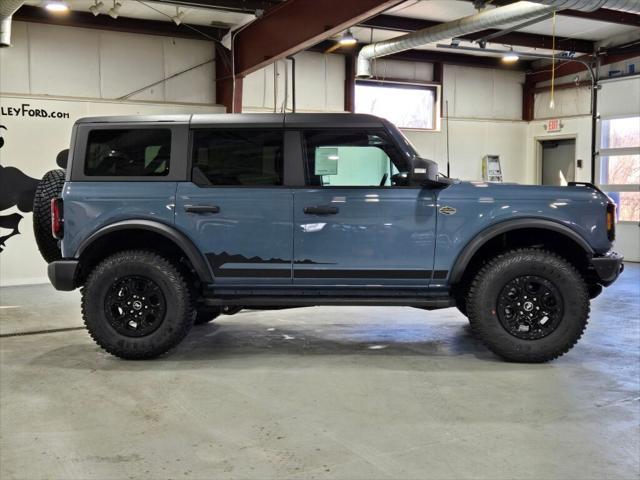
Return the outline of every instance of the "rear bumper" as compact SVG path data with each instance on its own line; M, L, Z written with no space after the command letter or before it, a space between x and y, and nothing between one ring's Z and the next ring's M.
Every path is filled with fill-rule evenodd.
M78 269L79 261L75 260L61 260L52 262L48 266L47 272L50 281L56 290L65 291L70 291L76 289L76 276Z
M610 251L601 256L594 257L591 259L591 263L602 285L607 286L611 285L618 277L623 270L624 270L623 257L617 253L612 251Z

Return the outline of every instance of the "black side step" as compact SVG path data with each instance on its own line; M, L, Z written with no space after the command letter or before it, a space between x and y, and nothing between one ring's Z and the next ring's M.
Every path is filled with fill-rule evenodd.
M322 305L345 306L406 306L433 309L447 308L455 305L455 300L449 296L415 297L343 297L298 295L294 296L277 296L273 295L263 296L251 295L253 296L225 296L204 298L203 303L207 305L252 306L318 306Z

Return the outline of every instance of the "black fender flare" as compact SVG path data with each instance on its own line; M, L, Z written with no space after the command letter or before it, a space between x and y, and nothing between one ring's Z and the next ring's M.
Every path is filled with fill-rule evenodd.
M107 235L117 231L128 230L141 230L150 231L162 235L175 244L182 250L191 263L201 281L205 283L213 283L214 277L208 262L206 258L189 238L183 233L171 226L160 222L149 220L124 220L107 225L95 231L80 244L75 254L75 258L81 258L83 252L93 244L97 240Z
M560 223L554 221L537 218L519 218L498 223L491 226L482 231L471 240L464 248L458 256L451 271L450 280L450 284L456 284L461 280L467 266L474 255L481 247L493 238L499 235L512 231L527 228L532 228L543 229L553 231L564 235L576 243L590 256L594 256L594 250L583 237L570 228Z

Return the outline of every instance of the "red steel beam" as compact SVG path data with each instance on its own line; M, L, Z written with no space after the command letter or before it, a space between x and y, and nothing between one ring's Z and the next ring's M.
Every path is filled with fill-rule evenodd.
M244 76L278 60L306 49L344 30L401 2L402 0L289 0L270 9L262 16L237 33L234 43L235 71L236 76Z
M344 109L348 112L355 113L355 86L356 64L356 56L352 54L353 55L345 55L345 77L344 100Z

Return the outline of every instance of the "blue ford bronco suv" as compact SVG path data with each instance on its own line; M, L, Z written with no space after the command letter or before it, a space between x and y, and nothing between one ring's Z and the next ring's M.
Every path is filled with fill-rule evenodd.
M318 305L410 306L429 310L456 306L469 320L475 334L489 349L509 361L544 362L564 354L577 342L586 327L591 300L616 279L622 269L622 258L611 250L615 232L615 204L592 184L573 183L565 188L455 181L438 175L436 163L421 158L397 128L379 117L355 114L216 114L202 115L84 118L75 123L66 170L51 171L43 180L34 199L34 226L40 250L47 261L49 277L56 290L82 289L82 314L91 337L107 352L126 359L154 358L176 346L194 325L243 308L268 309Z

